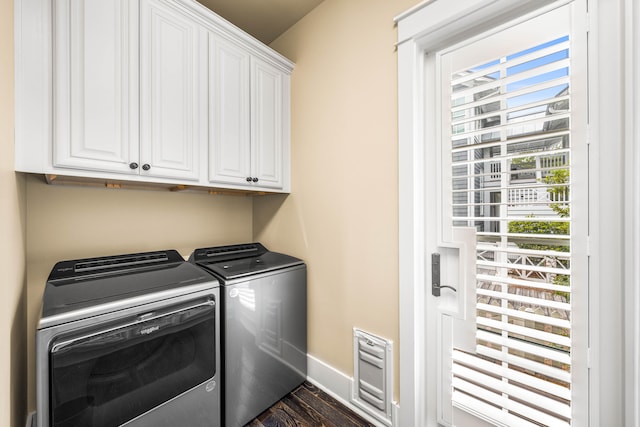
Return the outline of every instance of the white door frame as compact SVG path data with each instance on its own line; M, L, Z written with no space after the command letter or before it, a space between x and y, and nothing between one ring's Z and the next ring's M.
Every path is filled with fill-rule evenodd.
M637 0L589 0L589 89L591 104L589 135L591 164L590 189L590 213L592 226L589 252L593 262L589 272L591 293L589 333L590 403L588 408L591 425L639 425L637 404L640 393L638 384L640 325L640 262L640 167L640 125L635 122L640 111L640 63L632 48L640 48L640 33L632 22L640 23ZM436 426L435 368L424 366L429 350L425 346L426 326L425 220L433 211L426 197L425 168L429 167L425 152L425 103L424 54L452 41L467 37L551 3L566 3L566 0L427 0L396 18L398 26L399 222L400 422L402 426Z
M637 52L640 48L640 4L635 0L625 0L625 84L627 96L625 100L626 119L625 128L625 182L630 183L626 188L624 196L626 201L625 212L625 228L630 238L625 243L625 319L625 378L630 379L625 385L625 425L639 427L640 423L640 355L640 268L638 261L640 257L640 168L636 165L640 164L640 99L640 56Z

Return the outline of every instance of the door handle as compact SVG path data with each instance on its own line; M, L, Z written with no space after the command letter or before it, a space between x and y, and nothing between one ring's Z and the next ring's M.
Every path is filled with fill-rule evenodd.
M441 277L440 272L440 253L432 253L431 257L432 287L432 295L437 297L441 296L441 289L445 288L453 290L454 292L458 292L454 287L446 285L441 285L440 282Z

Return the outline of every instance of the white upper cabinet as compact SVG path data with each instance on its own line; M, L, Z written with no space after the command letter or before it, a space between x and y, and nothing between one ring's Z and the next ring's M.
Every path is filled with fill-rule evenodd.
M15 163L17 171L77 177L283 192L289 192L289 78L294 64L193 0L16 0L16 93Z
M140 173L145 175L198 181L199 177L198 161L200 148L201 128L201 109L199 98L204 86L201 82L199 40L200 26L193 20L171 8L161 0L141 0L140 23L140 94Z
M210 96L210 131L209 178L212 183L232 184L269 189L283 189L285 185L283 178L286 172L283 168L289 152L283 147L288 140L289 82L289 75L266 61L251 56L237 45L216 37L212 34L210 38L210 74L209 78Z
M54 0L52 4L54 17L53 72L54 103L53 108L54 133L53 138L53 166L125 173L132 173L129 163L138 161L138 51L137 28L138 12L136 3L125 0L107 1L101 0Z

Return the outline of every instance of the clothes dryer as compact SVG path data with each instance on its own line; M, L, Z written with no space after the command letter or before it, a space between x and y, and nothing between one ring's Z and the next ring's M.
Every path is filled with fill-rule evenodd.
M307 307L306 266L302 260L283 254L269 251L260 243L244 244L196 249L188 260L209 272L219 280L221 285L222 310L223 412L224 426L229 427L243 426L305 381L307 373Z

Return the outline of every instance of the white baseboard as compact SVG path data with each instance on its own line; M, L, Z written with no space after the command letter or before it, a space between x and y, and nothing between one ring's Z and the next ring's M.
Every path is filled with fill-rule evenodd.
M311 355L307 356L308 381L312 383L369 422L378 427L389 427L388 425L375 418L352 403L350 398L353 383L353 379ZM397 417L399 412L398 404L395 401L392 406L392 426L399 426Z

